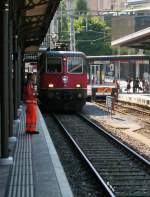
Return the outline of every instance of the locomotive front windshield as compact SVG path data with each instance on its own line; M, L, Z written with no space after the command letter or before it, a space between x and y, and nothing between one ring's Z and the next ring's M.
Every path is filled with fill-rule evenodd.
M47 72L52 73L60 73L61 71L61 58L49 58L48 56L47 63Z
M83 71L83 59L80 57L69 57L67 62L68 70L69 73L74 73L74 74L78 73L82 73Z

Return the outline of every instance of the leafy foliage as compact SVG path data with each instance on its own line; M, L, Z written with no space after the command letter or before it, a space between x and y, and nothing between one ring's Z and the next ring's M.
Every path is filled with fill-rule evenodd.
M76 10L81 11L87 11L88 10L86 1L84 0L76 0Z
M76 19L75 20L74 24L76 33L76 49L84 52L88 55L102 55L111 54L110 42L111 36L110 37L111 31L110 29L103 20L99 17L88 17L87 21L86 19L85 21L85 17L81 16Z
M88 16L83 16L75 17L74 20L75 38L76 46L76 50L82 51L86 53L88 55L106 55L111 54L111 48L110 44L111 38L111 30L109 26L98 16L93 17L86 15ZM61 6L61 10L63 10L63 13L66 13L66 16L61 17L59 27L62 26L59 30L60 34L60 39L61 41L65 40L69 41L70 39L70 19L68 15L67 17L67 12L65 6L64 1L62 1ZM76 6L75 6L77 11L83 11L88 13L88 10L87 5L85 0L76 0Z

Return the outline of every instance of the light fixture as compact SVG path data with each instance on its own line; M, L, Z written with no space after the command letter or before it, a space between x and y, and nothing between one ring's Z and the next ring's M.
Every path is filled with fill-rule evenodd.
M49 84L48 86L49 88L53 88L55 86L53 84Z
M80 84L76 84L76 87L79 88L82 86Z

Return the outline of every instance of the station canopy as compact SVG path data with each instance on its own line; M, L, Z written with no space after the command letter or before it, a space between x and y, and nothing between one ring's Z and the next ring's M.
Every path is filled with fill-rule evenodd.
M128 35L118 39L111 42L111 45L115 47L116 46L125 47L129 47L141 49L148 49L149 51L150 47L150 27L147 28Z
M24 1L23 11L24 9L22 16L23 14L21 25L21 31L20 35L23 41L23 43L25 51L37 50L39 46L42 42L46 34L49 27L51 21L53 17L60 2L60 0L24 0L25 2Z

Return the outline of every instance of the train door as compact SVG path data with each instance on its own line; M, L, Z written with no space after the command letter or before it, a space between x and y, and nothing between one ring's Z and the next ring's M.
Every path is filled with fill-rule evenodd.
M107 95L111 95L112 91L115 87L114 83L113 85L114 77L114 65L111 63L109 62L107 65L104 61L104 64L90 65L90 81L92 92L92 97L95 101L96 97L97 99L106 98Z
M90 68L90 83L92 86L96 85L100 85L102 82L102 74L101 65L91 65Z
M92 97L94 100L97 95L99 93L97 92L99 88L102 83L102 75L103 71L102 69L102 65L98 64L94 65L90 65L90 83L91 89Z
M94 94L93 92L97 85L98 86L100 84L101 80L101 70L100 65L89 65L89 70L88 77L89 81L88 79L89 82L87 86L87 100L91 100L91 98Z

